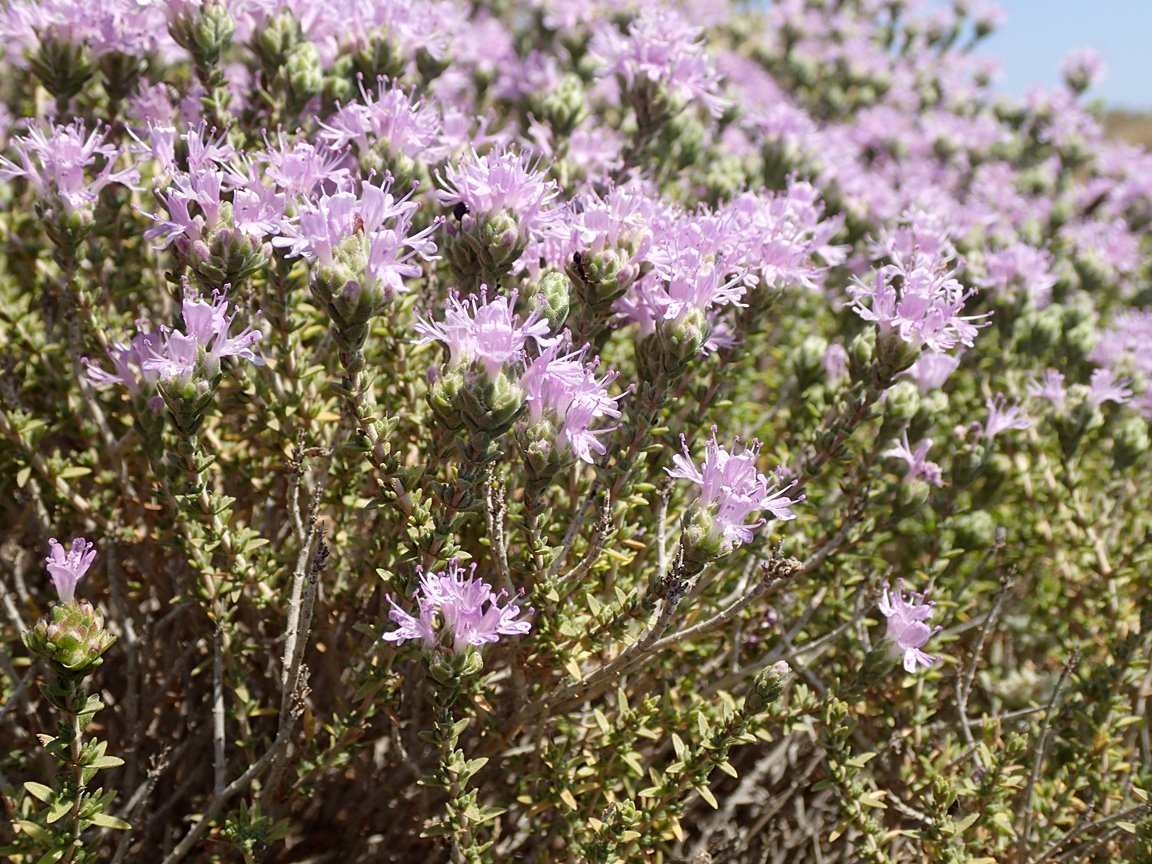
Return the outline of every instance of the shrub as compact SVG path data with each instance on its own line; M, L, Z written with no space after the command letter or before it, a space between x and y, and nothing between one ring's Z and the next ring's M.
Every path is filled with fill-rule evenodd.
M967 3L925 12L902 0L808 0L749 10L716 3L196 0L9 0L0 10L6 57L0 66L0 504L4 516L0 661L0 853L15 862L175 861L976 862L1149 861L1150 507L1152 156L1106 139L1083 94L1101 70L1091 52L1070 58L1065 84L1015 102L997 95L972 47L995 26L993 10Z

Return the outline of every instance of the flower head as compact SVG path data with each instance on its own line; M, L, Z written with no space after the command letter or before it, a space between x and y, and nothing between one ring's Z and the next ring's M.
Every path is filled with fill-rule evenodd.
M927 654L921 650L939 626L934 630L923 622L932 616L934 602L924 602L925 594L911 594L904 596L902 578L895 592L889 593L889 585L885 582L883 596L878 607L888 620L886 637L893 655L903 655L903 666L908 673L915 673L918 664L928 668L937 658Z
M1047 368L1039 382L1032 377L1026 386L1030 395L1048 400L1057 412L1063 412L1068 392L1064 386L1065 376L1056 369Z
M594 51L606 64L605 74L615 74L628 89L638 89L647 83L664 85L668 91L686 101L695 99L715 116L719 116L728 103L718 95L718 76L707 53L702 38L703 28L692 25L678 10L658 8L651 10L643 9L630 25L627 35L620 34L615 27L604 27L594 41Z
M85 575L96 555L93 544L81 537L73 539L70 549L66 553L63 546L54 538L49 540L50 553L45 562L61 602L67 604L73 603L75 588L80 578Z
M483 362L490 380L494 380L504 365L515 362L523 357L528 339L532 337L541 348L551 344L555 340L548 337L549 325L542 315L542 309L538 308L522 324L513 312L516 297L495 296L489 302L486 287L482 286L479 302L475 296L467 298L471 309L455 295L449 297L445 305L445 320L441 323L430 321L416 321L415 329L422 337L417 344L439 341L449 347L451 364L456 365L478 359Z
M139 172L132 168L117 172L113 170L120 152L115 145L104 143L109 130L99 125L87 134L83 120L78 119L67 125L50 125L48 129L31 128L26 136L14 139L10 144L20 160L18 165L0 155L0 183L16 177L26 177L40 197L57 196L70 210L84 209L94 204L101 189L113 182L131 186L139 181ZM85 176L98 161L104 166L94 177Z
M989 417L982 427L983 434L990 442L998 433L1012 429L1026 430L1032 426L1032 421L1022 414L1019 400L1011 406L1006 404L1006 399L1002 393L997 393L995 397L988 399L985 404L989 411Z
M421 573L419 590L413 595L418 605L417 615L413 616L398 607L389 595L389 601L394 606L388 617L400 628L382 635L383 640L398 643L413 639L423 640L427 647L434 650L440 647L460 654L470 646L478 646L497 641L501 635L521 635L530 632L530 621L518 618L521 608L514 602L498 605L507 592L496 593L488 583L476 578L476 562L468 570L453 559L445 572Z
M607 386L617 375L611 373L598 380L595 375L595 362L586 365L583 361L583 350L560 357L557 343L548 347L530 363L520 381L520 386L524 389L531 422L538 423L544 418L546 411L552 411L561 425L557 435L558 440L584 462L593 463L592 451L603 455L607 449L597 436L613 431L616 426L593 431L589 428L594 420L603 417L619 417L618 398L607 395Z
M941 469L937 464L926 459L926 454L933 444L932 439L928 438L922 440L914 451L910 448L906 429L902 437L902 441L881 455L886 458L891 457L903 459L907 463L908 469L908 476L939 487L944 485Z
M753 522L745 521L753 511L768 510L775 518L786 521L795 518L790 507L803 498L789 499L785 494L796 482L786 487L773 486L765 475L757 471L756 462L762 445L755 440L740 453L730 453L718 444L714 426L711 440L707 443L703 465L698 469L692 460L686 440L682 437L683 455L673 456L675 468L665 469L671 477L689 480L700 486L700 500L703 506L715 508L714 529L728 541L750 542L754 529L766 523L763 518Z
M924 347L935 353L947 353L958 343L971 348L979 325L972 323L984 315L962 315L966 300L974 294L974 290L965 288L955 277L955 272L946 270L944 263L919 254L910 255L906 262L898 252L892 252L895 263L877 268L872 285L859 281L849 287L853 308L863 320L876 321L879 331L879 340L887 342L895 338L914 348Z
M189 379L194 373L198 362L202 364L204 376L212 379L219 371L221 358L228 356L242 357L259 366L265 365L263 359L252 350L251 346L261 339L262 334L251 325L233 337L228 333L237 313L228 314L229 302L223 295L214 292L212 303L186 290L182 305L183 317L187 333L168 330L163 334L161 347L140 365L143 370L158 373L161 378L174 378Z
M1112 401L1122 405L1132 397L1132 392L1127 386L1131 381L1125 377L1117 377L1113 371L1105 368L1098 368L1092 374L1086 400L1092 407L1098 407L1108 401Z
M466 213L495 215L504 211L514 214L519 232L525 235L549 226L555 221L556 211L548 207L558 195L558 186L524 156L511 151L493 151L480 156L473 150L456 164L449 164L441 180L443 189L435 193L436 199L449 210L462 204Z

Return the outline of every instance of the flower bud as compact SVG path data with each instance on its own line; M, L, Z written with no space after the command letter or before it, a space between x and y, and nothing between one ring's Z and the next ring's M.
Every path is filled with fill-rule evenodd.
M286 69L289 97L289 111L299 112L314 98L322 92L324 84L323 68L319 52L316 46L310 42L302 42L292 47L287 56Z
M102 662L102 656L115 641L115 637L105 631L103 618L87 601L55 604L51 611L51 621L46 617L39 620L31 630L22 633L22 639L29 651L47 660L61 679L79 679L91 674Z
M29 65L33 72L50 94L58 100L68 100L79 93L93 74L93 68L88 58L84 45L55 39L48 32L41 35L39 50L28 57Z
M529 310L533 311L538 308L542 308L542 315L548 322L552 332L560 332L569 313L571 284L565 276L556 272L549 272L541 280L529 303Z
M779 661L761 672L756 678L752 689L746 698L744 705L744 713L748 716L753 716L762 712L770 705L778 701L784 690L792 670L786 661Z
M915 382L904 378L885 391L883 419L879 437L883 439L897 437L900 431L905 428L915 415L920 405L919 388Z
M1128 469L1148 450L1150 446L1147 421L1140 417L1129 417L1119 424L1113 439L1113 462L1114 470L1121 471Z

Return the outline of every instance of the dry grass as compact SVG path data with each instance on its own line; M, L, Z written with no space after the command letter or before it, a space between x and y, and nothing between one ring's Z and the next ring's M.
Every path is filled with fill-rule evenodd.
M1147 149L1152 150L1152 113L1134 112L1119 110L1107 111L1104 117L1105 132L1111 137L1117 138L1132 144L1142 145Z

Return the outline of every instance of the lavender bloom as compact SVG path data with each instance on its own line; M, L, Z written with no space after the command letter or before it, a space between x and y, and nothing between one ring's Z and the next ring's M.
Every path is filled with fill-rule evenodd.
M583 350L558 358L559 344L548 347L530 363L520 381L529 407L529 422L538 423L545 418L545 411L551 411L562 425L556 437L580 459L590 465L593 461L592 451L603 455L607 449L597 436L612 432L617 426L593 431L588 428L593 421L602 417L619 417L618 398L607 396L607 386L616 376L613 372L598 380L594 376L595 362L587 367L583 362Z
M961 360L959 355L936 354L922 354L906 373L910 377L915 381L921 394L940 388L952 374L959 367Z
M109 129L99 126L86 136L83 120L77 119L68 125L60 126L52 124L47 133L39 128L32 128L27 136L14 139L11 144L19 158L20 166L0 155L0 183L23 176L31 183L40 198L57 196L69 210L80 210L92 205L103 188L112 183L132 186L140 180L139 172L133 168L117 172L113 170L120 151L113 145L104 143ZM103 159L105 165L94 179L88 180L84 173L99 159Z
M382 143L390 153L437 162L443 156L443 148L440 142L442 122L436 111L408 94L394 82L380 78L376 99L360 83L363 103L353 102L343 107L323 123L320 137L337 149L355 143L361 157L365 156L377 142Z
M933 443L931 438L923 439L918 445L915 451L910 450L906 429L902 437L902 442L882 454L884 458L891 457L903 459L907 463L909 476L939 487L944 485L941 469L937 464L926 459L926 455Z
M986 315L965 316L961 314L966 300L974 294L974 290L966 289L955 277L955 272L943 269L940 263L915 254L907 261L894 252L895 263L877 268L872 286L858 280L848 288L854 309L863 320L876 321L879 329L879 343L888 343L894 336L913 348L923 346L935 353L946 353L958 344L971 348L979 326L971 323Z
M510 152L491 152L479 157L473 149L457 164L448 166L439 180L444 188L435 193L436 200L450 210L462 204L473 217L483 214L496 214L506 211L515 215L516 229L521 237L537 232L555 223L556 211L548 209L548 205L559 195L556 181L550 181L529 162L527 157ZM512 237L509 247L516 241Z
M883 596L878 607L887 619L887 639L892 653L897 656L903 655L903 666L908 673L915 673L918 664L928 668L937 658L920 650L940 627L934 630L922 622L932 616L934 602L924 603L924 594L910 594L906 597L903 591L903 580L901 579L895 592L890 594L889 585L885 583Z
M834 385L849 374L849 356L847 351L839 341L833 341L828 346L823 356L822 361L828 385Z
M1133 371L1145 374L1152 374L1152 312L1133 310L1128 310L1119 314L1102 334L1098 343L1088 356L1089 360L1099 365L1115 368L1122 365Z
M237 313L228 316L229 301L216 291L211 303L191 293L186 286L182 307L187 334L163 328L161 347L142 363L142 370L156 373L162 378L190 379L199 367L204 377L211 379L219 372L221 358L228 356L238 356L260 366L265 365L264 360L251 350L251 346L261 339L262 334L251 325L235 336L229 336L228 332Z
M1117 378L1112 370L1100 368L1094 371L1091 377L1086 400L1091 407L1098 407L1109 400L1120 404L1128 401L1132 395L1132 391L1125 386L1131 382L1127 377Z
M1030 395L1048 400L1058 413L1064 410L1067 391L1064 385L1065 376L1057 370L1049 368L1045 371L1039 383L1033 378L1025 385Z
M85 363L89 380L97 387L119 384L126 386L134 397L139 393L141 382L149 388L156 383L159 377L158 372L144 369L144 362L164 349L159 334L147 333L139 333L131 339L130 344L114 343L108 349L108 353L115 367L115 373L109 373L85 359Z
M707 441L703 466L698 469L692 461L686 439L682 436L683 455L673 456L674 468L665 470L671 477L688 480L700 486L700 501L706 507L715 507L713 533L718 533L729 541L750 542L754 529L766 523L765 519L745 522L754 510L768 510L775 518L786 521L796 518L790 508L804 498L790 499L784 494L797 482L784 487L770 485L768 478L755 469L762 444L755 440L739 454L731 454L719 445L716 439L716 427L712 427L712 439Z
M988 399L985 404L989 411L989 417L982 427L983 434L990 443L995 436L1001 432L1012 429L1026 430L1032 426L1032 421L1026 417L1022 415L1019 401L1008 407L1003 393L997 393L995 397Z
M1035 308L1042 309L1050 304L1051 290L1058 280L1051 270L1053 257L1046 251L1020 242L998 251L988 254L985 260L986 277L978 280L982 287L992 289L1010 299L1021 293L1030 298Z
M1091 46L1084 46L1073 50L1066 57L1062 67L1062 71L1065 81L1072 90L1080 93L1099 83L1105 76L1107 72L1107 66L1099 52Z
M74 602L75 586L88 570L97 554L92 544L81 537L73 539L69 552L65 552L63 547L55 538L49 539L50 553L45 562L61 602L66 604Z
M501 635L521 635L530 632L530 621L519 619L520 607L513 601L502 607L498 604L507 592L496 593L489 584L476 578L476 562L467 570L456 560L451 560L447 571L426 573L420 567L420 590L413 595L417 602L418 612L416 616L406 613L388 596L393 607L388 616L400 628L382 635L382 640L398 644L413 639L422 640L430 650L447 649L460 654L470 646L479 646L497 641ZM532 616L531 607L526 614Z
M604 75L617 75L624 87L630 90L643 88L646 83L663 84L669 92L684 101L697 100L714 116L719 116L729 103L718 95L718 76L709 59L702 38L703 28L693 26L680 12L665 8L649 9L644 7L632 22L627 35L623 35L613 26L602 27L594 38L592 51L605 62Z
M529 337L541 348L551 345L556 339L548 337L549 325L542 317L543 307L536 308L522 324L513 313L516 297L515 291L511 297L497 296L488 301L486 286L482 286L479 303L475 297L467 298L472 311L454 293L445 303L445 321L441 323L418 320L413 327L422 338L415 344L426 344L438 340L450 349L450 365L459 365L479 359L483 362L490 380L494 380L504 366L522 358Z

